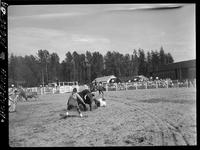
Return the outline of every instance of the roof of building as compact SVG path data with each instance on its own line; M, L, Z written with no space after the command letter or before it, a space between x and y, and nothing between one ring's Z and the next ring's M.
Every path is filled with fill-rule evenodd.
M109 82L111 80L109 79L117 78L113 75L109 75L111 76L107 76L99 77L92 81L93 82L95 82L96 79L96 82Z

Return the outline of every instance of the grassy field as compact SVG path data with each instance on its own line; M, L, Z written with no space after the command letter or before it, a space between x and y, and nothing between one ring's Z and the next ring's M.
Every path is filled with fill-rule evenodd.
M9 146L14 147L50 147L81 146L139 146L190 145L197 145L196 118L196 89L192 88L174 88L170 89L152 89L121 91L113 91L105 92L105 97L107 102L107 106L96 109L92 111L83 112L84 117L80 119L77 112L69 112L72 116L65 119L59 115L64 114L66 110L66 102L69 94L41 95L38 101L19 102L17 106L17 111L9 114Z

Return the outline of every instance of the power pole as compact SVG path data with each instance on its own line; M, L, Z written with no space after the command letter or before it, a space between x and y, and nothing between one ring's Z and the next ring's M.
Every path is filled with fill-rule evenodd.
M90 84L91 80L91 64L88 63L87 65L88 69L87 72L88 70L88 80Z
M85 58L86 72L87 81L90 83L91 81L91 65L88 60L89 59Z
M75 67L75 63L74 59L72 60L73 66L73 72L74 78L73 78L75 82L76 78L76 74L75 71L76 73Z
M46 64L46 81L48 85L48 72L47 65L47 61Z

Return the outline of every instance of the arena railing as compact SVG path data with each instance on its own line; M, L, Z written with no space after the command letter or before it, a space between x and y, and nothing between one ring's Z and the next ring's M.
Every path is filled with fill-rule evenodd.
M192 79L194 80L158 80L150 81L136 82L132 82L114 83L109 83L105 84L105 87L106 91L115 91L128 90L147 89L166 88L184 88L196 87L196 79ZM49 94L65 93L70 92L72 91L73 87L70 88L66 87L61 87L63 88L57 87L34 87L30 88L25 88L25 91L28 92L37 92L38 95ZM76 88L80 91L86 88L85 86L78 86L77 84Z
M164 88L184 88L196 87L196 79L192 80L159 80L149 81L133 82L115 83L107 83L105 86L106 91L112 91L129 90L146 89Z

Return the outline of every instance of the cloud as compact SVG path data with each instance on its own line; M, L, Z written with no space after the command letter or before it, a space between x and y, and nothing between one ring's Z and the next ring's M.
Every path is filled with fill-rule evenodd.
M113 9L109 9L106 11L112 11L110 12L115 11L113 12L118 11L127 11L142 10L156 10L171 9L175 9L183 7L183 5L179 4L131 4L127 5L121 5L120 7L116 7Z
M34 28L17 28L8 31L8 52L11 53L17 53L18 55L22 55L22 56L31 54L35 55L38 49L45 49L49 51L50 53L55 52L59 55L61 59L65 59L64 58L66 51L72 51L76 50L81 51L86 49L90 50L93 49L103 48L107 49L108 48L110 43L109 39L95 35L78 34L70 33L62 31L50 29Z
M70 12L66 13L56 13L40 14L36 15L22 16L11 16L7 18L11 20L27 19L48 19L61 18L72 17L85 15L88 13L78 12Z
M91 50L91 49L117 50L127 52L132 52L132 49L136 48L153 49L159 49L162 44L165 48L171 50L173 56L178 49L182 49L185 47L193 49L194 41L194 20L190 18L194 18L192 13L188 13L192 8L185 7L179 11L173 11L169 13L159 13L153 11L146 13L137 12L132 14L124 13L123 15L116 13L107 14L106 12L110 10L125 10L144 9L153 7L156 4L146 5L142 4L138 5L134 4L116 5L110 4L112 5L105 5L85 8L79 7L68 9L61 9L59 11L47 10L38 15L29 15L25 13L23 14L28 16L15 17L9 16L8 19L19 19L28 18L30 19L18 20L11 20L8 24L9 29L8 30L8 47L9 51L19 52L28 54L32 51L40 49L55 50L60 56L64 57L66 51L77 50ZM102 11L102 14L94 14ZM157 8L161 5L157 3ZM74 16L82 16L82 18L76 17ZM65 11L69 11L62 13L60 11ZM93 14L90 16L85 14ZM177 59L180 55L176 55ZM14 15L21 15L19 13Z
M34 28L15 28L17 29L12 29L8 31L8 51L11 52L18 52L21 54L29 54L31 50L33 52L34 50L45 49L51 48L52 46L53 41L60 37L63 37L64 35L62 31L50 29Z
M17 36L31 37L34 38L45 38L58 36L63 35L63 32L58 30L50 29L37 28L31 27L19 27L17 28L8 30L9 33L13 35L11 36L16 36L17 39Z
M77 42L93 43L97 42L104 43L108 43L111 41L109 39L96 36L85 35L77 34L73 34L72 37L72 41Z
M100 5L98 6L100 7L95 10L93 9L91 12L90 8L94 8L96 7L88 7L88 9L87 10L81 11L84 7L80 5L80 10L70 12L56 13L45 13L41 14L29 15L24 14L24 16L10 16L7 18L11 20L28 19L48 19L61 18L72 17L95 14L116 11L124 11L141 10L151 10L162 9L166 9L179 8L183 6L184 5L178 4L134 4L122 5L115 4L111 5Z

